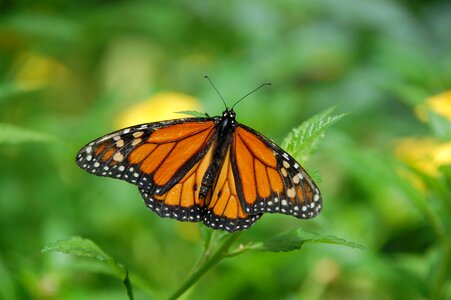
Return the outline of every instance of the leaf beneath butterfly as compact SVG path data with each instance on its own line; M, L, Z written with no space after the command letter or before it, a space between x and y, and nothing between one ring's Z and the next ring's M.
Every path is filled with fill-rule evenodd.
M361 249L365 249L362 245L329 235L322 235L310 232L305 231L301 229L296 230L288 231L275 236L265 241L253 244L249 246L245 247L245 250L264 251L279 252L283 252L297 250L302 248L305 243L319 243L334 244L354 248Z
M68 254L72 254L78 256L85 257L94 258L100 261L107 261L113 259L107 254L98 246L93 242L91 240L82 238L78 236L74 236L67 240L62 240L54 242L48 245L42 249L42 252L60 252Z
M5 123L0 123L0 144L15 144L33 142L54 142L58 140L50 135L36 131L23 128L9 124Z
M304 122L298 127L293 129L284 140L282 144L282 148L292 155L295 159L302 163L305 163L310 155L317 147L319 140L324 137L325 130L345 116L345 114L335 115L331 115L336 108L332 107L312 117Z
M206 115L208 114L195 111L178 111L174 113L189 115L196 117L200 117L204 118L208 116Z
M82 238L78 236L74 236L67 240L62 240L54 242L50 244L43 248L41 252L46 253L53 252L57 252L74 255L78 256L83 257L93 258L99 261L107 263L114 271L116 276L122 280L127 292L129 299L133 300L133 293L128 271L126 267L118 263L110 256L106 253L97 245L92 241L88 239Z

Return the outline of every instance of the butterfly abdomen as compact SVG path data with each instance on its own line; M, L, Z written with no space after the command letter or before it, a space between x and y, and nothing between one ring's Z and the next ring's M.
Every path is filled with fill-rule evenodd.
M212 161L204 175L202 179L201 186L199 192L199 198L202 199L206 199L208 194L214 185L217 180L218 174L221 167L221 160L216 158L219 158L215 156L214 156ZM226 147L225 150L227 149Z

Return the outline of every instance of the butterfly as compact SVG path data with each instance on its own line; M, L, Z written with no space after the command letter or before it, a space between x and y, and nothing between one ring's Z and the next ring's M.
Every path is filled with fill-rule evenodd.
M322 208L322 199L318 187L300 164L291 156L259 132L236 121L236 114L233 108L239 101L231 108L225 108L221 116L184 118L137 125L119 130L94 140L83 147L76 156L76 163L83 169L92 174L120 179L136 185L147 207L162 217L191 222L202 222L209 227L230 232L247 229L252 225L265 213L280 213L304 219L308 219L318 215Z

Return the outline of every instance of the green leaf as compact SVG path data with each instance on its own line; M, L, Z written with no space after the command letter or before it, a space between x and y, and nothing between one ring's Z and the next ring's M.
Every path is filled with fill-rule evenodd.
M298 127L293 129L284 140L281 146L296 159L302 163L306 162L309 156L317 147L319 140L324 137L324 134L327 128L328 128L342 118L346 114L335 115L331 115L336 108L332 107L312 117L303 123Z
M117 263L112 257L107 254L97 245L92 241L88 239L82 238L78 236L74 236L67 240L62 240L54 242L48 245L40 251L44 253L55 252L59 252L78 256L83 257L93 258L106 263L115 271L116 276L121 279L126 289L129 299L133 300L133 292L131 283L129 277L129 273L127 268L121 264Z
M112 260L112 258L108 255L98 246L93 242L91 240L82 238L78 236L74 236L67 240L62 240L54 242L50 244L43 248L41 252L45 253L48 252L60 252L74 255L84 257L94 258L100 261Z
M296 230L288 231L275 236L265 241L257 243L251 245L246 247L246 250L265 251L278 252L282 252L297 250L302 248L305 243L320 243L333 244L345 246L353 248L364 249L362 245L329 235L322 235L310 232L305 231L301 229Z
M15 144L31 142L54 142L58 140L56 138L50 135L43 133L23 128L15 126L10 124L4 123L0 123L0 144Z
M174 113L176 113L190 115L195 117L199 117L204 118L208 116L206 113L203 113L195 111L178 111Z
M309 173L310 177L314 180L314 182L318 184L322 183L322 178L320 173L318 169L314 168L310 168L312 169L309 169Z

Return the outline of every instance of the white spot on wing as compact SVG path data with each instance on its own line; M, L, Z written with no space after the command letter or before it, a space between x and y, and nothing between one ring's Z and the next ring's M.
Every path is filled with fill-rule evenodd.
M116 146L120 148L124 146L124 140L120 139L116 142Z
M283 176L283 177L287 177L288 175L288 174L285 168L282 167L280 170Z
M138 139L134 139L131 145L134 146L142 142L142 139L140 138L136 138Z
M113 160L120 162L122 161L124 157L121 152L116 152L113 157Z
M133 135L133 137L138 138L142 136L144 132L142 131L137 131L139 132L134 132Z

